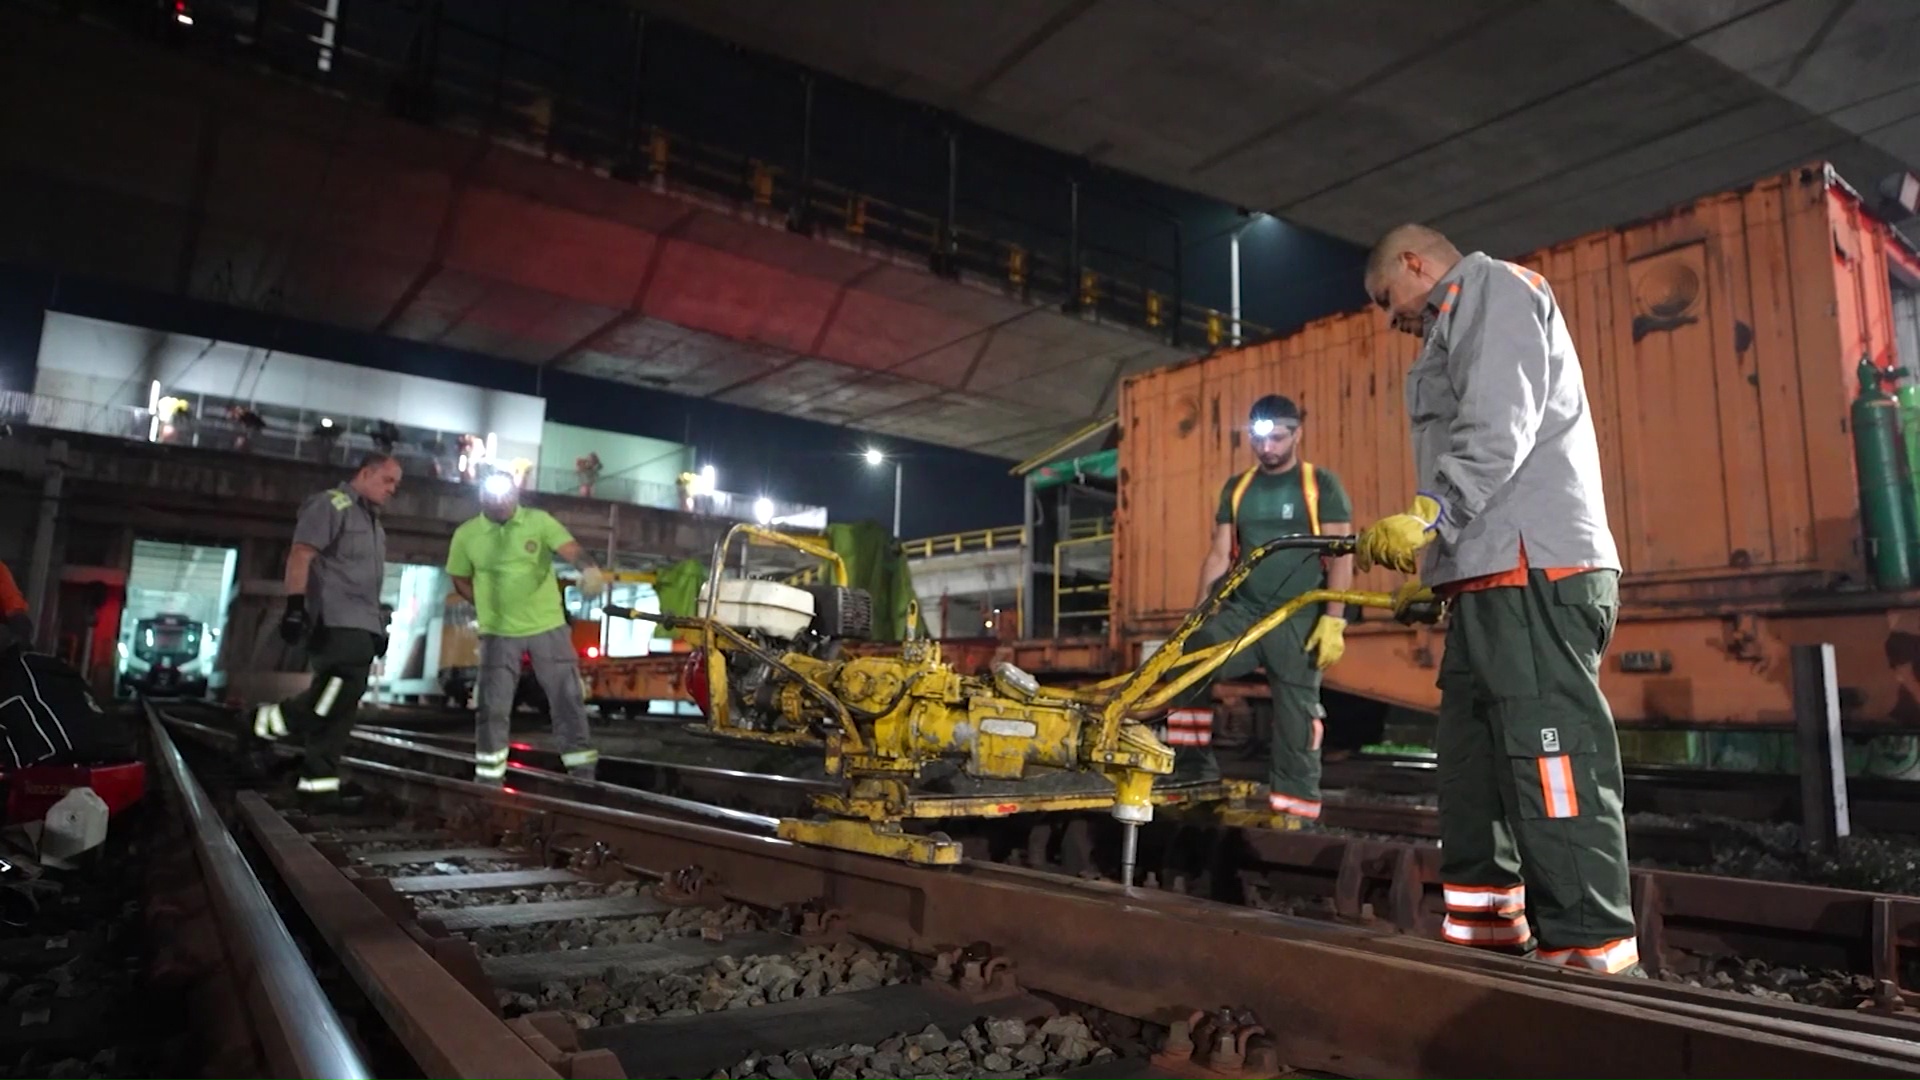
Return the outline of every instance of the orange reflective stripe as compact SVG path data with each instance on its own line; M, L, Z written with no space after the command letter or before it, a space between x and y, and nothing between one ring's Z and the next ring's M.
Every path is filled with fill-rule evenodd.
M1509 917L1525 910L1525 885L1505 887L1474 886L1443 884L1443 897L1446 908L1450 911L1477 914L1491 912Z
M1538 768L1547 816L1551 818L1566 818L1577 817L1579 813L1576 788L1570 759L1566 754L1538 758Z
M1523 946L1532 939L1530 929L1524 920L1487 923L1465 921L1448 914L1443 921L1443 936L1445 940L1459 944L1490 947Z
M1566 966L1615 975L1639 962L1636 938L1628 937L1610 941L1600 946L1542 951L1538 954L1541 960Z
M1448 284L1447 295L1439 305L1439 311L1443 313L1450 312L1454 302L1460 294L1461 287L1458 281Z
M1321 531L1319 508L1319 491L1315 467L1311 463L1302 461L1302 483L1304 499L1311 533L1317 536Z
M1257 464L1244 472L1237 481L1230 497L1230 525L1233 530L1232 559L1237 562L1240 554L1240 545L1237 528L1238 515L1243 497L1261 467Z
M1318 800L1311 800L1270 792L1269 801L1270 809L1275 812L1285 813L1293 816L1311 820L1319 819L1323 805Z

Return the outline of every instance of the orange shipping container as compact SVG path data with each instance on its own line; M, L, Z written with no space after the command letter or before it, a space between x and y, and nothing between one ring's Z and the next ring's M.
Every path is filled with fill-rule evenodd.
M1695 202L1658 218L1587 236L1517 260L1547 276L1567 317L1581 357L1602 453L1609 518L1625 563L1623 620L1602 678L1623 724L1790 724L1787 648L1796 642L1833 641L1840 650L1840 677L1854 722L1920 724L1920 625L1913 596L1872 592L1862 560L1848 415L1860 358L1908 366L1914 290L1920 287L1920 259L1821 165ZM1191 604L1221 485L1253 460L1243 444L1244 417L1256 397L1275 392L1292 396L1305 408L1304 456L1343 478L1362 523L1402 508L1415 488L1402 385L1418 344L1369 311L1323 319L1285 338L1134 376L1123 391L1120 495L1114 563L1114 632L1120 657L1167 633ZM1377 623L1355 629L1346 660L1327 674L1332 687L1414 707L1433 708L1439 635ZM1393 578L1376 570L1359 587L1387 589Z

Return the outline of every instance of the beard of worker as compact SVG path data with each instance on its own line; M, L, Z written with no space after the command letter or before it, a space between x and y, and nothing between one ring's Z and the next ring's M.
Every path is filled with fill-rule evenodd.
M497 524L503 524L512 518L519 505L519 489L510 476L503 473L492 473L482 481L480 502L482 513L487 519Z

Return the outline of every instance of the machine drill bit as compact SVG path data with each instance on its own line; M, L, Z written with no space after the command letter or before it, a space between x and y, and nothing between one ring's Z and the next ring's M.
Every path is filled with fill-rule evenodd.
M1137 823L1123 823L1123 832L1121 862L1121 881L1124 887L1131 888L1134 884L1139 826Z

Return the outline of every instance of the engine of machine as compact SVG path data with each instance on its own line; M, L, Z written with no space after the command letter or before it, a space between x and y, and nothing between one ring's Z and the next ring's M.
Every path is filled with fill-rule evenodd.
M1025 776L1028 764L1071 767L1078 755L1082 717L1067 702L1035 700L1031 680L1007 682L960 675L941 661L937 644L923 640L903 641L899 655L843 657L843 643L870 636L871 600L863 590L832 586L795 587L767 581L723 580L714 607L716 619L751 640L761 653L722 645L727 666L728 704L725 726L764 732L810 732L827 737L839 714L824 698L836 699L860 730L866 752L850 754L845 764L849 774L898 774L915 772L917 762L931 756L966 757L966 771L975 776L1013 779ZM695 695L713 720L710 694Z

